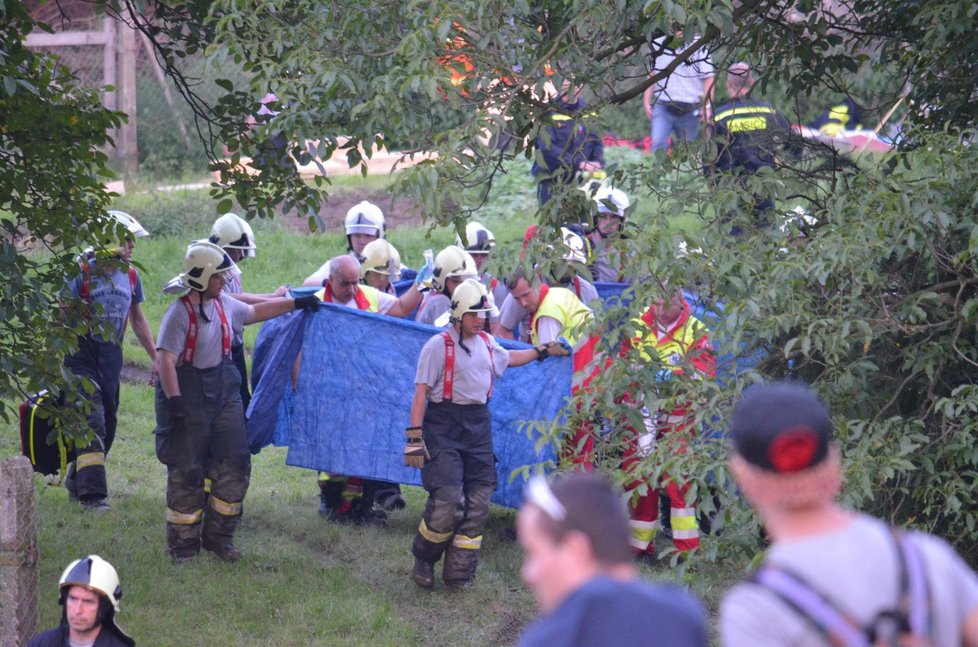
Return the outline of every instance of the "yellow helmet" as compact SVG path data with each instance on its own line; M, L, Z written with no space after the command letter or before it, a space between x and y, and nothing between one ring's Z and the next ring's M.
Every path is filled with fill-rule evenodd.
M368 272L374 272L388 276L391 283L400 280L401 264L400 256L396 248L384 239L378 239L367 244L363 250L363 258L360 271L360 278L364 279Z
M432 273L431 283L435 290L444 292L447 279L452 278L464 279L469 278L474 278L478 276L474 259L468 252L454 245L445 248L436 256Z
M464 313L475 313L486 312L491 317L498 316L498 311L485 286L475 278L468 278L457 287L451 298L451 321L460 321Z

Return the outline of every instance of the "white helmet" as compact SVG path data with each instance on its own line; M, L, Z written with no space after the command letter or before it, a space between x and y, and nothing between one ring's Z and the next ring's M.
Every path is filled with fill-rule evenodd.
M360 271L360 278L364 279L367 272L374 272L388 276L391 283L400 280L401 264L400 256L396 248L385 240L379 239L367 244L363 250L363 258Z
M475 261L469 253L456 246L449 246L440 251L435 259L431 282L434 289L440 292L445 290L447 279L452 278L466 279L478 277Z
M256 253L256 240L252 228L248 222L234 213L226 213L218 218L213 225L209 241L221 247L241 250L244 257L254 257Z
M485 286L475 278L468 278L457 287L451 298L451 321L460 321L464 313L486 312L491 317L498 316L498 311L491 298Z
M59 591L62 605L68 590L71 586L80 586L93 591L105 597L111 604L115 613L120 612L120 600L122 596L122 591L117 572L112 565L97 555L90 555L84 558L73 561L62 573L59 583Z
M631 205L629 198L622 190L608 186L603 186L594 194L593 199L597 205L598 214L612 214L624 219L626 218L626 211Z
M374 235L383 239L386 225L383 213L380 208L368 201L362 201L349 209L345 219L345 227L346 235L359 234Z
M456 245L464 249L473 255L480 254L489 254L497 244L491 231L480 223L476 222L471 222L466 225L464 244L460 236L456 236Z
M561 227L561 233L564 249L561 258L569 263L573 263L586 265L588 261L588 245L585 238L567 227Z
M192 242L187 248L183 264L183 272L165 285L163 291L167 294L184 294L191 289L203 292L207 289L210 279L213 275L228 272L235 276L240 276L240 271L236 265L222 248L208 241L203 240Z
M113 235L104 242L107 248L114 248L118 253L122 253L127 238L140 238L149 236L149 232L141 226L139 222L126 212L115 210L106 211L106 214L113 223L124 227L127 233L121 239Z

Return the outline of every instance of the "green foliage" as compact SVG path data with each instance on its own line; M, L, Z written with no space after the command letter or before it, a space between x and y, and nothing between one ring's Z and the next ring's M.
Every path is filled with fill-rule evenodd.
M0 176L0 280L0 417L10 419L10 400L45 387L68 383L70 401L75 397L69 376L63 375L61 359L76 346L77 336L87 328L79 303L66 298L65 277L79 272L73 257L87 244L115 236L112 226L98 219L109 199L101 184L110 175L102 149L108 142L107 131L120 125L124 116L101 109L97 93L78 86L73 76L53 58L27 49L22 40L33 28L46 29L35 23L21 3L4 3L0 25L0 155L4 171ZM73 407L65 409L69 429L77 426Z

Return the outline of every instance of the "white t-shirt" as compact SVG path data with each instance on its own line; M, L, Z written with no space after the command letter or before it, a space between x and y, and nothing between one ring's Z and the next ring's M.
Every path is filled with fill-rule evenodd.
M454 343L455 357L452 396L451 401L456 404L483 404L487 402L487 397L493 374L498 378L502 376L509 363L509 353L490 335L486 334L493 348L491 364L489 349L480 335L464 341L469 353L460 346L458 335L453 327L445 331L450 334ZM444 394L445 342L441 332L428 340L424 346L419 357L415 380L415 384L426 384L432 388L427 399L432 402L442 402Z
M791 570L831 599L833 603L863 625L869 625L880 611L894 609L900 592L896 546L887 526L877 519L859 514L854 521L841 529L812 537L776 543L769 551L764 563L779 565ZM721 642L725 647L764 646L824 647L824 643L806 619L765 588L753 583L740 583L730 590L724 598L720 613ZM961 645L961 627L966 617L978 609L978 577L946 542L934 536L921 533L910 533L909 537L922 553L930 591L934 645L945 647Z
M208 299L203 306L203 311L207 321L201 316L198 304L191 304L198 323L198 330L193 361L193 366L200 369L206 369L219 365L222 360L222 335L221 322L214 299ZM157 349L168 351L178 355L178 365L183 363L183 354L186 346L189 317L183 302L179 298L168 306L161 321L157 342ZM254 308L223 292L219 297L233 335L241 333L246 322L251 316Z

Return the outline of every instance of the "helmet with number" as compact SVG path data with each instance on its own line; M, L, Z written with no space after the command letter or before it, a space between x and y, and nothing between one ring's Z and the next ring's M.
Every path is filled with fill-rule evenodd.
M597 205L598 214L610 214L615 215L625 220L627 210L631 205L629 198L622 190L608 186L603 186L594 193L593 199Z
M467 224L465 231L465 241L463 242L460 236L457 236L456 241L457 246L466 250L472 255L491 253L496 244L494 237L491 231L478 222L472 222Z
M363 250L363 260L361 264L360 275L361 280L366 277L367 272L374 272L388 276L390 281L394 282L400 280L401 263L400 256L396 248L385 240L376 240L367 244Z
M442 292L446 291L446 283L449 278L464 279L478 277L475 261L469 253L456 246L449 246L440 251L435 259L431 282L435 290Z
M491 317L498 316L498 311L485 286L475 278L468 278L457 287L451 298L451 318L452 322L459 321L465 313L475 313L486 312Z
M362 201L349 209L345 219L345 227L346 235L361 234L373 235L379 238L383 238L386 226L384 215L380 208L368 201Z
M574 263L584 265L588 263L589 250L587 240L581 235L566 227L561 227L561 235L564 248L561 258L569 263Z
M183 271L179 278L190 288L199 291L205 291L212 276L227 272L231 272L236 275L240 274L237 267L225 251L220 247L208 241L196 241L189 245L186 252L183 265Z
M213 225L209 241L223 248L241 250L243 257L254 257L256 253L256 240L252 228L248 222L236 214L232 213L226 213L218 218Z

